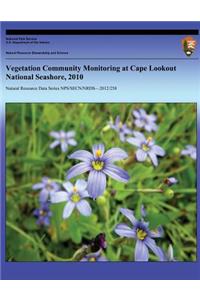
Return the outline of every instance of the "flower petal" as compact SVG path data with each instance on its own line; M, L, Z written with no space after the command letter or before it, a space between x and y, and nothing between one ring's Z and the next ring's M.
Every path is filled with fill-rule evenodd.
M147 213L145 208L143 204L142 204L140 209L141 213L141 215L143 218L146 217Z
M89 174L88 180L88 184L87 189L90 196L94 199L95 199L99 196L102 195L106 187L106 177L104 173L100 171L98 171L92 170Z
M132 134L132 130L130 129L126 126L124 129L124 134L128 134L126 135L131 134Z
M145 135L138 131L133 131L134 136L138 139L139 139L143 142L147 141L146 140L145 136L143 136Z
M55 138L58 139L60 138L60 133L55 131L51 131L49 134L50 136Z
M73 210L75 207L75 203L74 203L71 201L67 202L67 203L64 208L63 213L63 217L64 219L68 218L71 214Z
M39 197L40 201L43 202L47 201L49 194L48 190L45 188L41 190Z
M140 119L136 119L134 122L137 127L141 128L145 125L144 121Z
M115 228L114 230L116 234L120 235L119 236L131 238L135 238L136 234L135 236L135 230L130 228L130 227L125 224L118 224Z
M106 257L102 255L98 257L97 260L98 261L103 262L107 262L108 261Z
M63 186L68 193L74 192L73 191L73 189L74 187L72 183L68 181L68 182L63 183Z
M60 139L66 139L66 132L62 130L60 130Z
M90 216L92 212L91 206L89 204L86 200L83 200L79 201L76 205L76 207L81 214L85 216Z
M127 218L129 219L131 223L135 226L135 224L139 221L135 218L134 213L132 210L125 208L120 208L120 212Z
M189 155L190 153L190 151L185 149L181 151L181 155Z
M153 151L149 151L148 154L154 166L158 166L158 160L156 155Z
M195 151L191 153L191 157L194 161L195 159L196 161L197 155L196 151Z
M150 237L153 238L158 238L163 237L164 233L164 231L162 227L163 226L160 226L156 229L158 230L151 230L149 233Z
M76 134L75 131L70 131L66 132L66 136L65 134L66 138L70 139L68 138L73 138L75 135Z
M141 117L145 119L149 118L148 117L148 116L145 110L141 108L142 109L139 109Z
M144 125L144 127L146 131L151 132L152 131L152 127L150 123L148 123Z
M49 147L51 148L49 149L52 149L59 145L60 143L60 141L59 140L55 140L55 141L51 143Z
M86 181L82 179L79 179L77 180L75 185L78 191L79 193L79 191L83 191L86 190L87 186L87 182Z
M40 213L39 212L40 210L39 209L35 209L33 212L33 216L38 217L39 217Z
M100 158L104 155L104 151L105 149L104 144L95 144L97 145L93 145L92 149L94 157L96 158ZM96 153L99 149L101 151L101 155L97 157Z
M60 192L56 192L52 195L51 196L51 202L54 203L58 203L66 201L69 199L68 193L67 193L63 191L58 191Z
M75 159L87 162L91 162L89 161L93 160L93 156L89 151L83 150L78 150L80 151L76 151L69 156L69 159Z
M49 226L50 224L50 220L48 216L45 216L43 219L43 223L45 226Z
M144 241L145 243L152 251L159 259L160 261L164 261L165 259L165 255L161 248L157 246L155 242L152 238L148 237L146 237Z
M186 149L190 150L188 151L193 151L197 149L192 145L186 145Z
M51 179L47 178L49 177L44 176L43 178L42 176L42 181L45 185L51 183Z
M66 141L62 141L64 142L61 142L61 150L62 152L66 152L68 148L68 145Z
M141 149L138 149L136 152L136 156L137 160L141 162L145 161L147 157L147 153Z
M84 257L85 258L83 258L79 261L84 262L88 262L88 259Z
M118 115L115 120L115 125L118 126L120 122L120 116Z
M127 137L127 142L135 146L140 147L142 143L142 141L140 139L132 137L128 138Z
M106 164L105 169L104 167L103 172L112 178L120 182L122 182L127 183L130 177L129 176L127 172L121 168L117 166L116 166L113 164Z
M120 160L126 159L128 156L128 154L123 150L119 148L112 148L106 152L105 153L103 157L103 161L104 159L106 160L110 163Z
M69 169L67 173L67 178L70 179L78 175L80 175L90 170L91 168L89 164L85 162L82 162L78 164Z
M158 127L155 123L151 122L150 124L152 132L153 131L157 131L158 129Z
M149 252L147 247L144 242L145 241L137 240L135 248L135 261L148 261L149 257Z
M139 111L137 110L133 110L133 112L132 112L134 117L139 118L141 118L141 115Z
M125 142L126 138L125 137L125 133L124 132L120 132L119 135L120 140L123 142Z
M46 186L45 185L44 183L37 183L33 185L32 188L34 190L42 189Z
M166 183L169 187L170 186L174 185L178 183L178 180L174 177L169 177L166 179Z
M163 156L165 155L165 150L161 147L157 145L153 145L152 148L152 150L156 155Z
M71 138L68 140L68 144L74 146L78 145L77 144L76 140L75 140Z
M88 191L84 190L85 191L79 191L79 196L80 194L81 199L90 197Z
M60 188L59 184L58 184L55 182L51 182L51 186L54 191L58 191Z
M152 123L156 121L157 120L157 116L155 114L152 114L148 115L149 122L150 120Z

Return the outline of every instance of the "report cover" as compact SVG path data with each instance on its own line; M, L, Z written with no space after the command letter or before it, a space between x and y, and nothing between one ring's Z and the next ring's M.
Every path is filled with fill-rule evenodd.
M198 157L199 139L199 22L1 22L1 29L1 190L1 279L196 279L200 279L199 244L199 161Z

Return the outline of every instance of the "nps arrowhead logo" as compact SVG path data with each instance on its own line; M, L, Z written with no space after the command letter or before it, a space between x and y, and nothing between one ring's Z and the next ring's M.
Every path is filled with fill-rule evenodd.
M196 40L189 36L187 37L186 37L182 40L182 44L183 50L188 57L192 55L195 50L197 44Z

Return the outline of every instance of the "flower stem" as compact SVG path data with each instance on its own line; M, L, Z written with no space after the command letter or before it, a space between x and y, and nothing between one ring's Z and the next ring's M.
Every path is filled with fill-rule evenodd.
M16 226L8 221L6 223L7 226L15 231L21 235L28 240L42 251L46 257L48 261L54 260L55 261L71 261L71 259L68 259L60 257L46 250L45 246L41 243L38 243L36 240L21 229Z
M145 189L136 189L138 188L132 189L117 189L115 188L116 191L132 192L145 193L163 193L163 190L161 189L149 189L151 188ZM177 193L182 194L180 193L187 194L194 194L196 193L196 189L194 188L189 188L185 189L180 189L174 190L174 193Z
M195 195L197 191L196 188L185 188L187 189L182 189L174 190L175 193L192 194L194 193Z
M146 189L136 189L138 188L132 189L115 189L117 188L113 189L117 191L131 192L135 192L150 193L161 193L164 191L161 189L148 189L150 188Z

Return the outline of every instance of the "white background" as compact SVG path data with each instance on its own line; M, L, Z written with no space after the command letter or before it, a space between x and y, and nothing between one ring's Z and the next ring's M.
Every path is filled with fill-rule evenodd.
M114 0L102 0L98 1L92 0L73 0L69 1L65 0L58 0L54 1L48 0L35 0L31 1L25 0L1 0L0 5L0 20L3 21L200 21L200 9L197 1L192 0L182 1L169 0L165 1L159 0L124 0L120 1ZM146 300L156 299L163 300L175 299L186 300L195 300L200 298L200 286L199 281L98 281L15 281L2 281L0 284L0 295L1 299L26 300L48 300L67 299L74 300L78 299L109 300L125 300L129 299Z
M26 21L192 21L198 21L200 17L200 13L199 0L169 0L165 1L159 0L98 0L54 0L56 1L48 0L35 0L31 1L25 0L0 0L0 19L3 21L17 21L21 20Z

